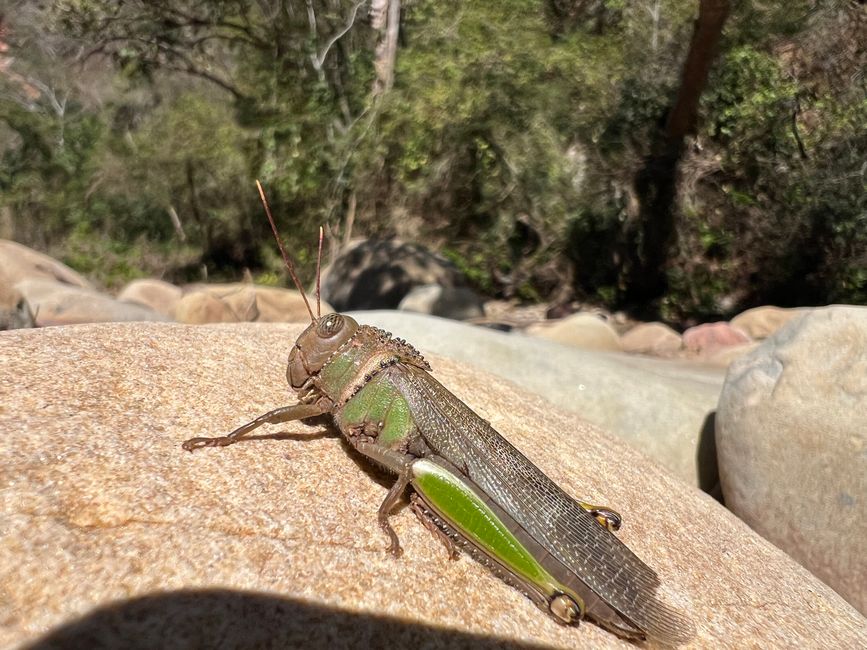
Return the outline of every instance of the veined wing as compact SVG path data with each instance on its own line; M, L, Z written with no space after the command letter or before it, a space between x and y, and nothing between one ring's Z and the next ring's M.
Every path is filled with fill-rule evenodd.
M402 365L390 374L408 402L419 429L428 444L462 471L523 526L553 556L572 570L581 581L623 615L650 636L669 643L682 643L693 635L692 624L685 616L659 600L655 594L660 582L657 574L583 508L486 422L424 370Z

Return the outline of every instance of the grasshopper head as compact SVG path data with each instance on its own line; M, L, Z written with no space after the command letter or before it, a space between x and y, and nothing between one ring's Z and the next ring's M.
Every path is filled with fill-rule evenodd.
M287 371L287 378L291 387L295 389L301 388L309 378L319 372L335 352L355 334L359 327L358 323L349 316L333 313L314 320L298 338L290 353Z

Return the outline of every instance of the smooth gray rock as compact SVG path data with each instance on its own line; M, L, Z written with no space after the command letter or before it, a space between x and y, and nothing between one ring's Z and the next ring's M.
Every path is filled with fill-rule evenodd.
M520 334L509 334L428 316L388 311L361 311L352 313L360 322L381 327L406 340L421 350L459 360L509 380L563 408L579 414L584 419L618 436L651 457L688 483L713 493L718 483L713 435L713 416L725 370L685 362L657 360L616 353L584 350Z
M867 308L838 306L813 310L782 328L753 352L732 363L719 401L717 436L720 476L727 506L755 530L794 557L863 612L867 612L867 417Z
M466 287L445 287L435 284L414 287L401 301L398 307L399 310L431 315L454 320L466 320L484 317L484 306L482 300L473 290Z

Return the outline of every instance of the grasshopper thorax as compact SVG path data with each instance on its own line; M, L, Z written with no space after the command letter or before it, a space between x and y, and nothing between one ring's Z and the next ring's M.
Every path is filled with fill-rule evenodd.
M303 389L310 379L319 373L333 355L355 335L359 327L358 323L351 317L333 313L312 321L296 341L289 355L287 374L287 379L291 387L296 390Z

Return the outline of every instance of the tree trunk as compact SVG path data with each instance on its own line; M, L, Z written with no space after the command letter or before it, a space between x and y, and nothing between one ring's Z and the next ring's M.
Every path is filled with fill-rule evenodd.
M730 7L730 0L701 0L687 57L683 67L680 87L675 101L669 112L663 129L658 132L642 168L636 176L635 185L641 208L637 221L626 234L627 246L624 274L624 301L626 306L646 314L656 314L658 300L667 290L667 262L676 238L675 219L676 180L686 135L694 132L699 100L706 86L710 70Z
M384 31L377 45L375 55L375 67L376 77L373 90L374 96L379 96L389 91L393 84L399 32L401 7L400 0L387 0L387 9L384 13L381 6L385 3L381 0L373 4L372 12L378 12L372 16L372 23L374 27Z

